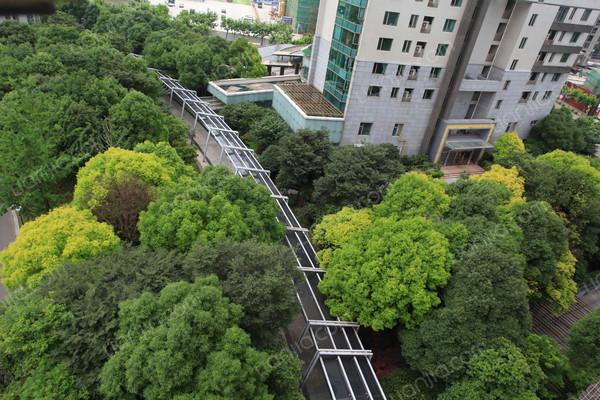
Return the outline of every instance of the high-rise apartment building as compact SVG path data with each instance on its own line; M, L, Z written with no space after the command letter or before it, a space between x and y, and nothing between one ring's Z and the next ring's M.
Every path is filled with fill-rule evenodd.
M588 35L586 40L584 43L583 49L579 58L578 65L585 66L590 59L598 56L598 51L596 50L600 40L600 16L599 16L593 29Z
M600 14L600 0L337 0L321 1L308 81L344 114L339 143L344 144L377 143L393 143L401 147L404 154L429 154L432 161L447 165L458 165L476 162L486 149L492 148L494 139L505 131L516 131L525 138L534 124L549 113Z

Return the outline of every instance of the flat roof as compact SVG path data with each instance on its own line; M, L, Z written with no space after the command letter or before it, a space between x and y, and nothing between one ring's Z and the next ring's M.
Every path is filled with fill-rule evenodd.
M312 86L301 83L285 83L276 85L308 116L335 118L343 118L344 114L325 98L322 93Z
M272 76L257 78L251 78L229 79L209 82L217 86L229 94L257 91L273 90L273 86L278 83L295 82L300 82L300 75L285 75L283 76Z

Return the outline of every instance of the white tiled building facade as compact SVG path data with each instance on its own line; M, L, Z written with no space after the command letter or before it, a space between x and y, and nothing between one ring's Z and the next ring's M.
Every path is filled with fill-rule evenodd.
M515 130L525 138L534 124L548 114L600 15L600 0L548 0L542 1L502 0L322 0L312 54L309 82L346 114L340 144L393 143L401 147L404 154L429 154L434 162L454 164L475 161L498 135L508 130Z

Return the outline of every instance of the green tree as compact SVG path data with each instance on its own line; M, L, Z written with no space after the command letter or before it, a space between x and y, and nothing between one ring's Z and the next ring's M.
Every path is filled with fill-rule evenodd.
M416 172L412 172L402 176L388 186L386 194L382 202L374 207L375 213L379 216L387 217L404 218L419 216L433 219L441 217L448 210L450 203L450 197L446 194L444 181L434 179L422 173Z
M362 209L358 210L347 207L345 207L337 213L324 216L321 222L313 228L312 241L317 249L317 254L321 268L327 268L331 261L334 252L351 241L354 235L359 234L373 222L373 214L371 209Z
M295 133L283 136L276 145L271 145L263 155L269 156L266 152L272 152L273 161L268 162L270 168L275 168L271 171L276 173L276 183L280 187L297 190L309 199L312 191L313 181L323 175L324 168L327 163L331 149L327 130L300 130ZM260 157L262 162L264 157Z
M180 282L168 285L157 296L146 292L138 298L123 302L120 307L119 340L119 349L104 366L101 376L101 390L108 398L119 398L141 396L150 400L174 398L184 399L207 398L240 399L271 399L267 382L272 370L267 354L251 348L249 336L237 326L242 316L241 308L222 296L216 277L199 278L193 283Z
M528 199L548 202L558 214L565 217L570 231L570 246L582 269L590 262L596 262L599 248L598 237L600 233L600 171L592 166L587 158L572 153L556 150L524 164L520 167L522 175L526 178L526 195Z
M405 171L397 147L385 144L387 145L370 145L361 147L347 146L341 146L333 150L330 157L330 161L325 167L324 176L316 180L314 184L315 190L312 198L320 204L331 205L333 209L344 206L353 206L357 208L361 208L381 201L387 184L395 180Z
M568 109L563 107L561 108L556 108L543 120L533 128L527 143L529 150L536 154L543 154L557 149L574 152L587 155L594 155L596 151L596 144L600 142L600 128L593 118L589 117L573 118L573 113Z
M62 129L66 117L63 113L67 107L68 99L62 99L41 93L33 93L26 90L18 90L7 94L0 102L0 160L3 166L3 172L0 176L0 212L4 212L9 206L21 207L25 217L32 217L48 211L53 207L65 201L67 197L57 189L66 179L72 175L81 159L75 150L70 152L70 142L77 141L76 132L69 132Z
M494 143L494 149L493 153L494 161L504 166L510 166L511 161L525 154L525 146L523 142L520 138L517 132L505 132L499 136Z
M279 210L276 204L271 198L267 189L258 185L250 178L241 179L222 167L206 169L199 179L180 179L176 185L163 191L149 207L147 211L142 213L138 227L141 234L141 242L153 248L162 247L187 251L197 241L206 242L227 237L238 240L254 237L265 242L282 240L284 228L276 219Z
M516 346L506 339L501 339L494 347L484 350L477 354L469 361L466 373L466 378L450 386L448 390L440 395L437 399L444 400L474 399L489 400L511 399L520 400L537 400L536 390L539 383L535 374L535 367L530 366L526 357Z
M287 326L299 311L293 281L298 278L295 261L291 252L284 245L262 243L252 240L239 243L227 240L217 242L211 245L199 244L193 247L186 259L187 268L203 275L216 274L221 282L224 294L243 307L243 316L240 322L240 327L250 334L255 344L261 347L272 345L279 336L278 330Z
M232 68L231 73L234 77L242 77L246 78L261 77L267 75L267 69L263 64L263 60L256 47L247 40L243 38L239 38L229 44L229 52L228 65Z
M577 322L571 329L569 333L567 354L572 368L571 378L579 392L585 389L596 380L600 371L600 311L596 310L591 314Z
M326 302L333 314L347 320L356 320L363 325L378 330L394 327L398 324L409 327L416 327L432 309L441 303L436 290L445 286L448 281L453 258L448 248L448 242L446 238L434 230L432 224L422 217L401 220L389 219L380 219L352 237L349 242L333 252L326 274L318 288L327 296Z
M274 115L274 110L261 106L255 103L245 103L243 104L237 104L227 105L220 110L219 111L227 123L232 129L240 132L240 134L245 135L250 129L252 123L261 119L268 115Z
M436 310L416 329L399 331L403 354L411 366L423 372L446 380L461 376L467 366L456 360L464 360L465 356L472 355L482 348L488 347L494 340L503 337L521 345L530 329L531 319L528 305L527 286L523 277L524 261L512 235L493 232L480 238L478 243L470 247L456 262L455 269L444 296L445 307Z
M522 230L524 239L521 250L527 261L527 266L525 270L525 279L527 280L531 297L537 299L547 295L548 289L557 274L558 263L565 253L569 251L568 244L568 231L562 220L552 209L548 203L536 201L516 205L513 209L516 221ZM566 278L571 280L572 284L562 289L570 292L564 296L560 296L571 300L558 305L560 310L565 311L575 300L575 291L572 290L574 284L572 276Z
M290 129L286 122L280 117L272 112L259 119L251 123L248 132L244 135L242 137L246 143L260 154L265 151L268 146L275 144L290 131Z
M226 54L224 54L223 47L228 48L228 43L223 41L217 41L217 39L208 38L202 41L183 46L177 51L176 58L176 65L179 79L184 86L201 91L204 91L210 80L228 77L229 70L226 66Z
M569 370L568 359L562 354L558 344L549 337L531 334L527 338L527 344L523 353L527 358L530 366L535 374L539 376L540 384L537 391L540 398L545 399L561 398L556 393L556 388L563 389L565 385L565 381Z
M16 295L17 299L4 309L0 318L0 367L3 371L3 381L0 387L3 398L10 399L35 400L50 400L58 398L72 400L82 400L87 399L86 391L78 387L70 371L64 365L53 360L52 353L59 346L65 330L72 320L72 316L62 305L58 305L37 297L33 298L20 298Z
M187 129L180 121L174 122L169 120L176 117L163 113L158 105L145 95L136 91L130 91L121 101L110 108L109 114L111 126L113 144L120 147L131 149L138 143L148 140L152 142L183 140L186 137Z
M177 70L176 59L178 50L186 44L184 32L174 29L167 29L150 33L145 41L144 50L144 55L149 65L171 74L176 74Z
M4 250L0 251L0 261L3 266L1 272L3 283L11 289L36 286L42 278L62 263L79 261L112 251L119 245L119 240L109 225L97 222L93 215L88 211L83 211L70 207L56 208L51 212L23 225L16 240Z

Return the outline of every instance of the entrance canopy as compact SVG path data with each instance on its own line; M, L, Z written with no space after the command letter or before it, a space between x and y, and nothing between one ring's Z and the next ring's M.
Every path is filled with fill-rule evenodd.
M494 147L493 145L482 139L455 139L449 138L446 142L445 147L451 150L465 151L468 150L493 149Z

